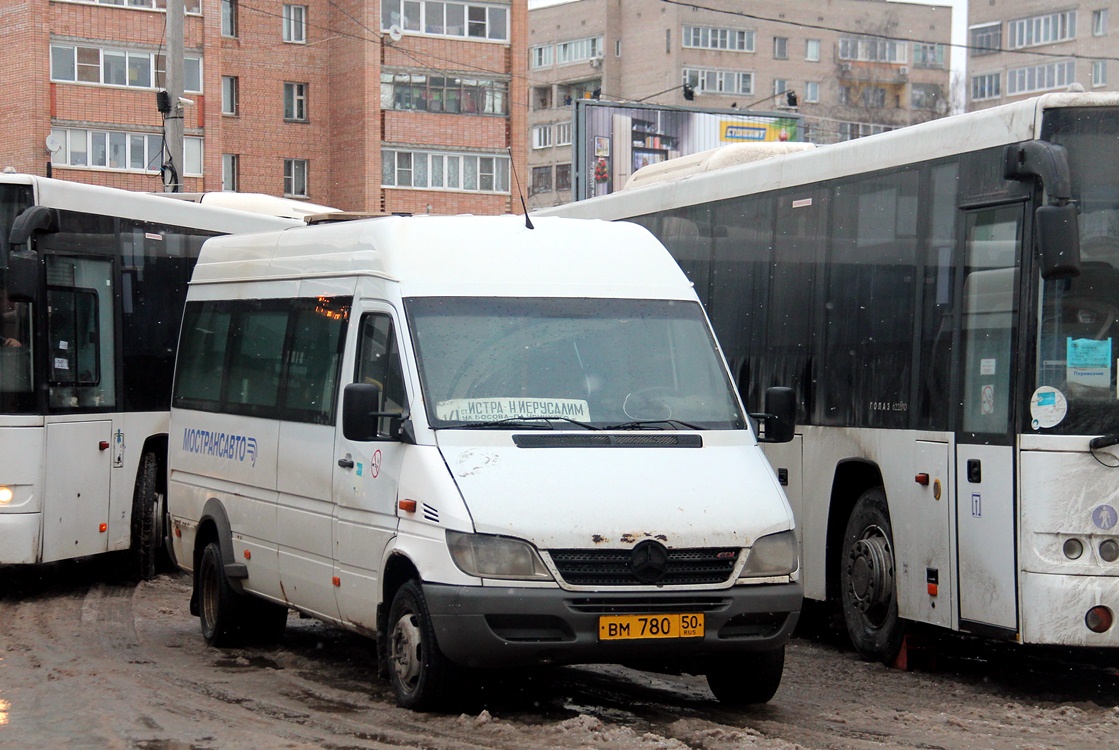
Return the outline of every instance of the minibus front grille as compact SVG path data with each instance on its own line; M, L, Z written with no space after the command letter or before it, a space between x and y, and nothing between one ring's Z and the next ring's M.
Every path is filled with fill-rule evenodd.
M547 551L565 583L581 586L637 586L654 584L658 586L689 585L709 585L729 582L739 555L739 550L734 548L691 548L687 549L668 549L661 577L652 582L647 575L639 578L632 549L560 549Z
M715 596L710 597L696 596L682 597L659 596L623 598L593 597L568 599L567 605L570 609L585 614L642 614L651 612L662 613L710 613L724 610L731 605L732 599Z
M697 434L655 433L628 433L622 434L579 433L575 434L522 434L512 435L515 446L522 448L621 448L664 447L671 448L701 448L703 444L702 436Z

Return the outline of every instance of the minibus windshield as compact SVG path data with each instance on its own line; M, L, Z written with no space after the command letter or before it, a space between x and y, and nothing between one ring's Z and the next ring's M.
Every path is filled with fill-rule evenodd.
M551 424L557 429L606 428L653 429L744 429L746 423L698 302L664 300L556 298L431 297L405 299L428 414L433 428L481 427L504 420L515 428L520 422Z

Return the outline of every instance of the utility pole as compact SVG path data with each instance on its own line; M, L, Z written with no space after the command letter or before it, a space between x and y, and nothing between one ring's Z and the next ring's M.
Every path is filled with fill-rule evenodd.
M161 101L160 109L164 118L164 153L161 158L161 170L165 192L181 192L184 163L184 125L182 100L184 81L184 0L166 0L167 48L165 78L165 99Z

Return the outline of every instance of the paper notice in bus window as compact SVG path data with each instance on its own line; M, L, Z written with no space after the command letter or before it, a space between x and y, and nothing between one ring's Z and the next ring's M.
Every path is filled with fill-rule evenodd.
M993 358L985 358L980 360L980 376L994 376L996 373L996 364L997 360Z
M1067 400L1062 392L1050 386L1042 386L1037 389L1032 396L1030 406L1033 429L1047 429L1058 425L1065 417L1067 413Z
M436 417L443 421L484 422L515 418L564 418L580 421L589 421L589 406L587 400L531 397L497 397L493 398L454 399L438 402L436 406Z
M1111 339L1100 340L1086 339L1073 339L1067 338L1067 379L1069 383L1088 387L1109 388L1111 380L1111 371L1112 349Z

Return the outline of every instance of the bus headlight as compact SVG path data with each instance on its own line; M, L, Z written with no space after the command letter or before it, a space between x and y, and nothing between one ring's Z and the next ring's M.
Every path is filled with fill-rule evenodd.
M783 531L758 538L750 550L740 578L770 577L791 575L798 569L798 556L796 536L793 530Z
M481 578L534 580L553 580L534 547L525 541L509 537L481 534L471 534L452 531L446 531L446 537L449 551L456 566L468 575Z
M0 486L0 505L7 505L12 502L14 496L14 492L10 487L4 486Z

